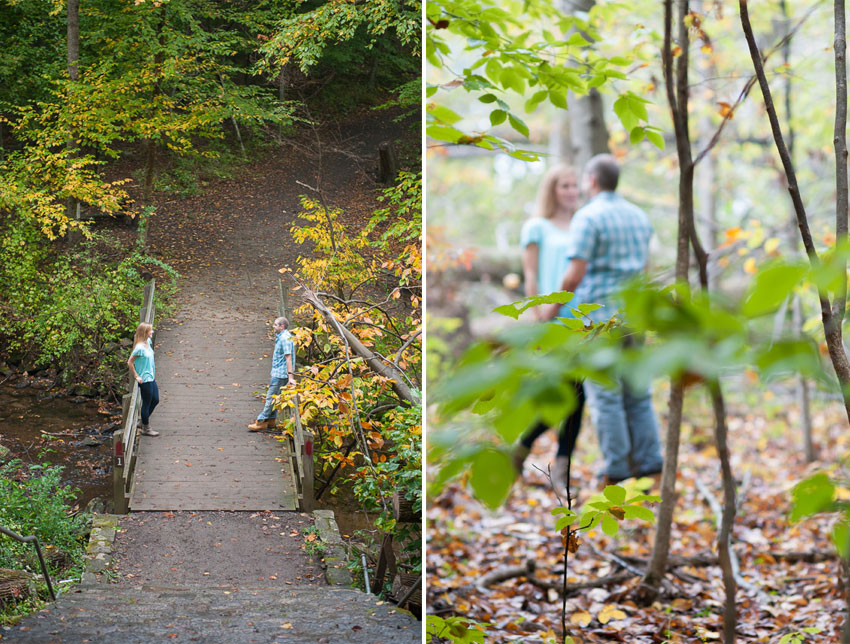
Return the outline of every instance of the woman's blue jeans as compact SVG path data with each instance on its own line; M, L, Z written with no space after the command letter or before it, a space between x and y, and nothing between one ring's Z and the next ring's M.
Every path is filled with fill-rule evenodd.
M141 420L143 425L148 425L150 416L159 402L159 393L157 383L153 381L141 383L139 386L142 400L141 407Z

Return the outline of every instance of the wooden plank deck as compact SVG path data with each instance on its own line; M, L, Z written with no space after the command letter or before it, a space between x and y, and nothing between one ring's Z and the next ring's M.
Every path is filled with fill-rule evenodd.
M204 298L203 293L195 295L177 316L156 328L156 372L161 402L151 417L151 427L161 433L158 437L141 437L130 504L130 511L203 510L296 510L296 498L287 444L276 440L270 433L249 433L245 426L255 419L263 404L256 394L265 392L268 382L273 344L261 315L251 318Z

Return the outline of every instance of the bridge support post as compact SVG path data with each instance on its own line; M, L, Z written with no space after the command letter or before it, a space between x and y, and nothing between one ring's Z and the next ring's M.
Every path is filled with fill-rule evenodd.
M125 467L124 455L123 430L114 432L112 437L113 441L113 512L116 514L126 514L128 511L128 499L125 493L124 475Z
M303 432L302 453L302 457L304 478L302 482L302 492L303 496L302 511L307 512L312 512L315 504L314 478L313 432L306 430Z

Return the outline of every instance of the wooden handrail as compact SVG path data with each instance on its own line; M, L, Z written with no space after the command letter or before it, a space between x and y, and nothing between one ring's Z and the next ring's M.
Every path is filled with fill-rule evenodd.
M132 487L136 456L137 423L141 405L141 398L138 381L133 380L131 392L125 396L124 419L123 430L113 435L114 512L122 515L128 511L129 494ZM151 279L145 286L140 311L140 323L147 323L153 325L155 318L155 280Z

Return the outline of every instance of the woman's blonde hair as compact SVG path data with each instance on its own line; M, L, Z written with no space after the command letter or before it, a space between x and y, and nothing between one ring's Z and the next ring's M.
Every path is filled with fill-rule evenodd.
M152 328L152 325L148 323L140 323L137 328L134 335L133 344L133 348L140 343L145 344L147 339L148 334Z
M569 174L575 177L578 176L574 168L567 164L561 163L548 170L544 176L540 184L537 195L535 216L545 218L550 218L554 215L556 207L555 186L559 178L565 174Z

